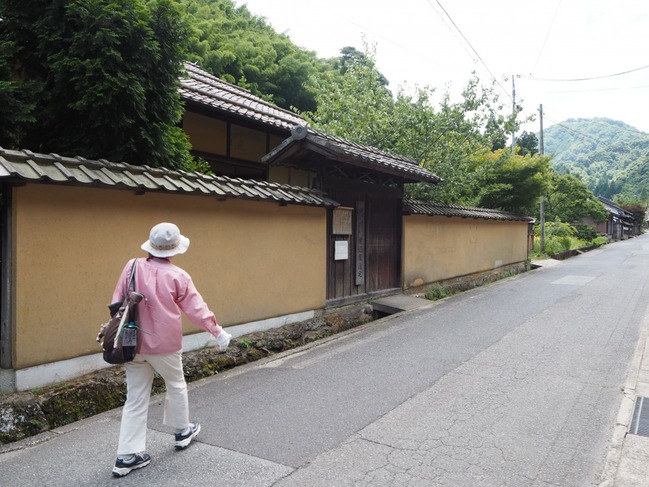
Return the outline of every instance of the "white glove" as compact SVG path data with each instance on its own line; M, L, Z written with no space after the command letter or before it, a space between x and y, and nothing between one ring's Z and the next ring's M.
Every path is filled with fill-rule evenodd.
M223 329L222 329L218 336L216 338L216 342L220 353L221 352L225 352L229 344L232 337L232 336Z

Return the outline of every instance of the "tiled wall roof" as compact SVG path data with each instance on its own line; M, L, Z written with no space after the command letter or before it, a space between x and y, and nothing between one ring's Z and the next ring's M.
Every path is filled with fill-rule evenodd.
M106 187L131 190L137 192L168 192L201 195L224 199L228 198L266 201L282 204L292 204L314 206L337 206L336 202L317 191L299 187L249 180L143 166L135 166L124 163L117 163L104 160L90 160L79 157L73 158L60 156L56 154L40 154L29 151L13 151L0 148L0 180L54 183L85 186Z
M293 125L306 123L299 116L289 111L280 108L255 96L247 90L223 81L192 64L186 63L185 66L189 77L181 79L180 95L183 99L191 101L241 117L289 130Z
M518 221L533 221L532 217L518 215L508 212L497 210L467 207L430 202L426 202L410 200L404 200L403 205L404 214L416 214L434 216L439 216L469 218L491 220Z

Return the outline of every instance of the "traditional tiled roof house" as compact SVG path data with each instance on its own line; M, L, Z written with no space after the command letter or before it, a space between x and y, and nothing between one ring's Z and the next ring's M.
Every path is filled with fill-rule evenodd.
M401 249L402 231L401 216L405 183L420 182L439 183L441 179L411 160L314 131L297 115L266 102L238 87L228 84L192 65L187 65L188 78L182 80L181 95L187 106L182 125L190 138L195 153L208 161L215 173L303 186L320 190L341 206L328 212L327 227L327 301L331 304L362 298L375 293L401 288Z
M608 217L606 221L601 223L596 224L597 232L601 235L605 235L614 240L621 240L638 234L640 229L636 231L634 219L632 213L622 208L610 200L604 197L598 196L598 200L603 204L608 213Z

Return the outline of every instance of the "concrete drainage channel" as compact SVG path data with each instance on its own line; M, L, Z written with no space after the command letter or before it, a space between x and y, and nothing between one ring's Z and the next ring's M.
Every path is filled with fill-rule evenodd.
M629 429L629 433L642 436L649 436L649 398L638 396L636 400L633 417Z
M388 296L372 301L372 306L378 318L402 312L420 308L424 306L430 305L431 301L427 299L401 294Z

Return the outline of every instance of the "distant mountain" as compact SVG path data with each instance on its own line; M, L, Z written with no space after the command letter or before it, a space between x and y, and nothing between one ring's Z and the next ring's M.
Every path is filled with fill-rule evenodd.
M621 196L625 198L649 200L649 134L640 131L622 122L604 118L571 119L544 129L544 151L546 155L553 154L553 164L556 170L561 173L569 172L581 178L596 195L611 198Z

